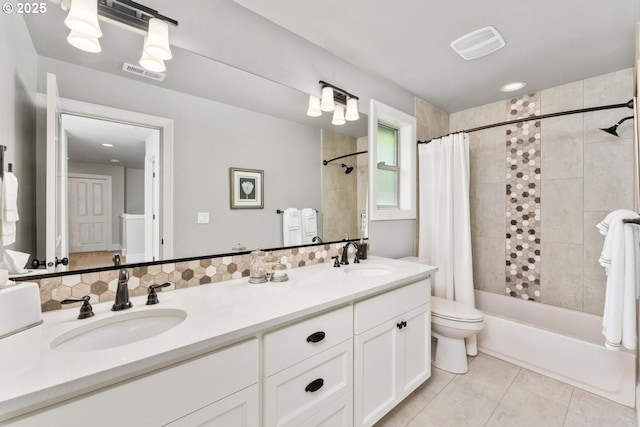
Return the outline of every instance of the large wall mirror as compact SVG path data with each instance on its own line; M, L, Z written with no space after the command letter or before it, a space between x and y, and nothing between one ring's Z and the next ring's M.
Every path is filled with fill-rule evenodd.
M124 64L138 65L141 36L113 25L103 25L102 52L97 55L79 51L66 42L65 12L52 5L45 15L23 17L37 54L37 97L44 99L47 88L47 74L55 75L60 99L61 136L67 147L64 181L63 207L70 266L59 266L57 271L86 269L112 265L112 254L125 250L125 264L230 253L242 249L283 247L282 216L276 212L290 207L315 209L318 213L318 236L325 242L366 237L366 155L348 156L325 165L321 161L366 150L367 116L361 113L360 120L333 127L329 114L316 118L306 117L308 94L177 47L172 47L174 58L169 62L162 82L122 70ZM43 102L39 102L35 123L37 165L34 225L20 234L14 248L30 254L32 259L44 259L46 242L46 171L39 166L46 164L46 115ZM229 168L263 171L263 207L259 209L231 209ZM131 241L130 232L141 227L150 211L158 219L157 250L139 249L140 240ZM77 224L84 213L76 211L89 199L104 217L91 219L102 224ZM148 116L171 124L162 129L139 118ZM100 111L116 111L117 120L108 114L102 117ZM154 176L160 179L157 189L149 183ZM127 112L132 112L130 120L121 116ZM86 238L100 236L95 243ZM171 150L165 149L170 136Z

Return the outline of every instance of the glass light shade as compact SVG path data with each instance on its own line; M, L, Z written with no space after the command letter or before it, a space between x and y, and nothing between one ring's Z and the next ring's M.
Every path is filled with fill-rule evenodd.
M102 36L98 21L97 4L97 0L72 0L71 6L68 14L64 21L65 25L73 32L75 32L88 38L98 38Z
M170 48L169 41L168 26L166 22L156 18L151 18L149 21L149 28L144 47L144 51L149 55L162 60L168 60L172 58L172 54Z
M353 98L349 98L347 101L347 106L346 110L345 119L348 121L354 121L359 119L358 107L357 103L357 99Z
M320 107L322 111L329 112L334 111L335 106L334 99L333 88L329 87L324 87L322 90L321 106Z
M335 107L332 122L333 125L343 125L346 123L344 115L344 106L340 104L336 104Z
M160 73L166 71L166 67L164 61L160 59L153 57L149 55L143 51L141 59L139 60L139 64L144 68L150 71L156 72Z
M313 117L317 117L322 115L322 113L320 105L320 98L316 96L310 94L307 115Z
M90 37L81 34L74 31L71 31L66 40L73 46L81 50L92 53L97 53L101 52L101 47L98 38Z

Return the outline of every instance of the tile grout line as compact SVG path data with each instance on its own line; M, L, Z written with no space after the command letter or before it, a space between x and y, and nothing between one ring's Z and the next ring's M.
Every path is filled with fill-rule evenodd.
M569 409L571 405L574 395L575 389L576 388L572 386L571 391L571 395L568 404L567 404L565 413L562 426L565 426L567 421L567 418L569 413Z
M424 411L438 396L445 388L449 386L454 379L458 377L458 374L455 374L439 391L435 394L431 400L416 413L404 426L404 427L408 427L418 415ZM433 369L433 365L432 363L432 367ZM433 371L432 369L432 373L433 375Z
M516 374L496 405L495 407L483 425L483 427L486 427L487 425L490 421L492 417L502 402L510 389L513 385L515 381L518 376L522 371L523 367L518 367L518 370Z

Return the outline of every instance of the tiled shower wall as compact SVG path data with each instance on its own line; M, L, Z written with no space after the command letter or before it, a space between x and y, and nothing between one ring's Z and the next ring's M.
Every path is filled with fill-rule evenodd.
M322 216L323 238L328 241L334 241L346 238L360 238L358 227L358 179L357 158L362 156L353 156L334 161L322 167ZM357 152L357 142L356 138L334 133L322 131L322 158L326 160ZM346 174L342 164L355 168L350 174Z
M470 133L471 185L471 217L475 288L602 315L604 301L606 276L597 261L603 244L603 239L594 226L612 210L633 207L633 127L630 120L619 127L620 139L598 130L607 128L622 118L634 114L628 109L614 109L527 122L528 127L501 127ZM532 94L450 114L450 131L456 131L511 119L520 114L543 114L625 102L633 97L633 70L627 69L548 89ZM529 107L533 102L535 111L523 112L525 102Z

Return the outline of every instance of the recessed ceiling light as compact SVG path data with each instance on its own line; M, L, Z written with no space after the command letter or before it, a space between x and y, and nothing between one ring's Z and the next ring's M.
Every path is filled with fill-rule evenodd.
M108 147L112 147L115 145L107 143L104 143L100 145L103 145L101 146Z
M500 91L505 92L511 92L519 90L525 87L526 86L526 82L514 82L503 85L500 89Z
M118 163L121 161L117 159L111 159L110 161L114 163Z

